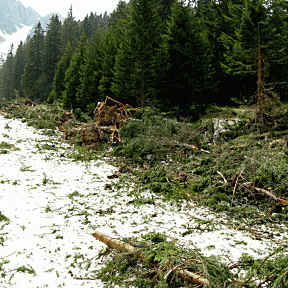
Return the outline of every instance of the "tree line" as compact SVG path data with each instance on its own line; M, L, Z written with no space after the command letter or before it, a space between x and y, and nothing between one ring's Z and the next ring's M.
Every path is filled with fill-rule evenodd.
M275 93L283 100L288 100L288 2L284 0L200 0L189 1L169 0L130 0L129 4L121 0L117 7L110 15L91 13L82 21L76 21L71 7L66 18L62 23L57 15L53 15L45 29L39 23L25 43L21 42L15 52L12 46L0 70L0 99L12 100L18 97L25 97L37 102L60 102L68 109L92 113L96 103L110 96L122 102L136 106L153 105L164 111L191 115L208 104L253 103L264 94Z

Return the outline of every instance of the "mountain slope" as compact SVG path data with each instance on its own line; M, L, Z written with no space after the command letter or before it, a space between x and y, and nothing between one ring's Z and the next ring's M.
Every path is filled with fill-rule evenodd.
M3 33L11 35L17 31L19 27L23 26L32 26L40 19L40 15L36 11L29 7L27 9L20 1L14 0L0 0L0 29Z
M1 64L1 58L4 60L12 44L14 45L14 53L20 41L25 41L27 37L32 31L33 27L40 21L44 29L47 25L51 15L48 15L41 17L40 14L33 9L29 7L25 7L20 1L16 0L0 0L0 66Z

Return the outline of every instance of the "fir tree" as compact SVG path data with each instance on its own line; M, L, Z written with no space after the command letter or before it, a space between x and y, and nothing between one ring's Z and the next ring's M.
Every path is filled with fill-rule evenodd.
M8 100L12 100L15 96L15 80L14 75L15 65L13 53L13 44L12 44L9 50L5 61L1 69L0 97L2 99Z
M64 83L65 78L65 74L70 64L73 53L73 49L70 43L71 42L68 42L61 57L61 58L57 64L56 70L52 85L52 89L51 90L48 99L47 98L48 103L52 103L56 101L58 101L62 102L63 100L63 93L65 89L65 81Z
M14 72L15 82L15 92L18 93L18 96L23 97L23 91L21 83L22 76L24 72L25 62L25 47L22 40L18 46L15 57L15 68Z
M167 33L163 35L163 41L161 50L162 60L165 60L162 65L162 71L160 71L160 90L161 96L160 100L163 105L178 105L184 109L188 109L190 104L207 103L206 94L207 83L210 77L209 62L209 50L207 38L201 29L201 23L197 17L195 11L188 5L177 2L173 5L172 12L168 26Z
M48 95L51 90L53 80L58 62L60 59L62 51L62 44L61 23L57 15L53 15L50 19L45 37L44 50L45 48L44 54L45 58L43 63L45 76L45 83L42 84L46 86L46 92L43 96L44 99L47 99Z
M89 41L84 53L83 58L83 62L80 66L80 84L77 90L75 102L73 107L80 108L82 111L86 111L92 113L92 111L95 107L95 103L103 99L99 99L99 94L98 90L99 86L99 82L101 78L102 69L101 68L103 56L102 55L102 44L101 33L96 33L94 36L92 41Z
M129 103L136 105L143 105L149 103L152 99L154 83L153 76L153 60L159 46L160 42L159 24L161 20L157 12L157 7L155 1L151 0L136 0L131 2L131 10L127 22L127 31L124 39L120 44L116 58L114 77L114 82L112 88L112 90L117 97Z
M71 47L76 47L79 39L79 26L73 15L72 5L69 10L68 14L65 20L64 21L62 29L63 45L63 47L67 47L65 46L69 43L73 46Z
M43 64L44 56L43 58L44 48L44 33L40 21L35 29L32 37L27 46L27 59L26 57L24 72L22 80L22 84L24 92L24 96L33 100L40 100L40 101L44 99L43 95L43 91L45 88L43 85L43 73L42 75L43 69Z
M87 39L84 34L81 37L80 41L79 46L73 55L68 68L66 72L65 73L65 77L64 81L65 89L63 92L63 102L65 107L68 108L78 108L78 104L76 101L76 94L80 84L80 74L81 64L82 66L84 62L84 58L85 48L87 43Z

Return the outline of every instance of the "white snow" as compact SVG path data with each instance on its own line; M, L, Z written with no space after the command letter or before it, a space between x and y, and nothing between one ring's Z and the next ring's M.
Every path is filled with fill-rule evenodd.
M0 246L0 264L7 259L9 263L2 265L6 275L0 279L0 288L28 288L83 287L87 288L104 287L100 280L87 281L78 279L88 279L93 271L101 268L103 259L98 257L99 252L106 246L93 238L91 233L98 231L115 238L134 237L152 231L165 233L173 239L177 239L180 245L193 248L198 247L205 255L226 255L230 261L235 261L244 253L262 257L268 254L275 245L273 239L257 240L247 233L234 230L222 224L223 217L215 218L210 211L190 205L181 207L164 202L155 195L155 203L138 206L133 205L133 195L129 195L128 191L108 190L104 188L105 184L112 182L106 177L118 170L102 161L74 162L63 155L68 151L72 151L72 147L62 141L60 137L47 137L18 120L6 119L0 115L0 141L15 145L16 149L12 150L7 154L0 154L0 211L10 219L10 223L0 230L0 235L5 235L4 246ZM194 228L198 225L197 219L210 220L214 227L209 231L200 232ZM35 274L24 273L19 271L22 266L35 270ZM45 150L41 148L46 143L55 150ZM187 229L191 229L191 234L186 235ZM202 228L210 227L202 224Z
M12 43L14 47L13 52L15 53L17 48L21 41L25 42L25 41L27 37L31 31L33 27L34 26L31 26L21 25L15 33L11 34L11 35L0 30L0 36L4 38L6 40L2 42L0 42L0 54L7 55L9 50L10 50Z

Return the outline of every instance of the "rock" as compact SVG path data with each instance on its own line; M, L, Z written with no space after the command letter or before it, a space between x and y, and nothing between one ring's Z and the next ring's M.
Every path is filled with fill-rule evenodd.
M214 138L216 138L216 139L224 133L228 131L236 125L241 120L237 118L234 119L214 119L213 122L214 134Z

